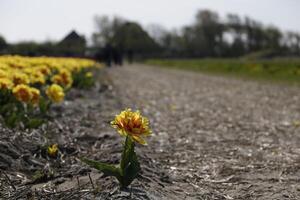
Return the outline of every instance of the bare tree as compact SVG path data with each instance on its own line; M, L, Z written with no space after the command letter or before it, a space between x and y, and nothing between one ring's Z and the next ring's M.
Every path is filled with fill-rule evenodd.
M105 46L106 44L111 42L114 36L118 30L126 21L126 20L120 17L116 16L112 18L111 18L107 16L96 16L95 15L94 20L96 31L92 36L92 41L95 46Z

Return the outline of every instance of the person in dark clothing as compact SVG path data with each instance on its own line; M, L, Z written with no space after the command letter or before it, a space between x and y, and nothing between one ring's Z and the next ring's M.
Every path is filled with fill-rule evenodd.
M123 64L123 54L121 50L119 52L119 65L122 66Z
M118 64L118 59L117 50L114 46L114 48L112 48L112 56L113 64L117 66Z
M104 49L103 51L103 55L104 59L105 62L108 67L111 67L113 58L113 50L111 45L109 44L107 44Z
M112 50L112 55L114 64L117 66L122 66L123 62L123 57L121 49L117 47L114 47Z

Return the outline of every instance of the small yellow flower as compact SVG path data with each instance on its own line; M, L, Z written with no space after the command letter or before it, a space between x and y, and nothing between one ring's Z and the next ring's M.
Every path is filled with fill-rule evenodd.
M51 70L46 66L41 66L40 68L39 66L39 70L38 68L39 72L40 72L45 75L49 75L51 72Z
M0 70L0 78L7 78L8 77L7 72L1 69Z
M42 72L37 71L33 73L32 72L30 79L30 81L32 84L37 83L41 84L45 84L45 80L46 82L44 74L40 73Z
M73 82L72 75L68 70L61 70L59 73L59 74L54 75L51 79L52 82L56 84L58 84L67 88L70 88L71 87Z
M51 145L47 148L47 152L49 156L54 158L57 157L58 151L58 145L57 144L53 144Z
M30 102L32 98L32 94L29 86L22 84L20 84L13 88L13 91L12 89L13 94L16 98L18 100L25 103L29 103Z
M13 75L13 81L15 86L21 84L25 84L25 85L29 84L30 81L28 76L26 74L22 73L17 73Z
M134 141L143 145L147 144L143 137L151 134L151 131L149 125L149 120L145 117L142 116L139 111L134 112L129 109L127 109L123 111L118 115L116 115L115 119L111 123L112 127L116 129L122 136L130 136Z
M13 84L9 79L5 78L0 78L0 90L3 89L9 90L10 89L13 87Z
M30 103L33 105L37 105L39 104L40 96L40 91L38 89L34 88L30 88L30 90L32 97Z
M46 93L50 100L56 103L61 103L59 102L63 101L65 95L62 87L56 84L53 84L47 88Z
M94 75L90 72L87 72L85 75L86 78L92 78L93 76Z
M294 122L293 120L293 125L297 127L299 127L300 125L300 121L299 120L295 120Z

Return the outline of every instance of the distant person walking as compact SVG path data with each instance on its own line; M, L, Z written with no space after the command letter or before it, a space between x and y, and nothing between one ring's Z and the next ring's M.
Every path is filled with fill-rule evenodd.
M120 48L114 47L112 53L113 51L113 61L116 66L122 66L123 64L123 56L122 52Z
M109 44L107 44L104 49L103 52L103 57L105 62L108 67L111 67L112 66L113 54L113 50L111 45Z

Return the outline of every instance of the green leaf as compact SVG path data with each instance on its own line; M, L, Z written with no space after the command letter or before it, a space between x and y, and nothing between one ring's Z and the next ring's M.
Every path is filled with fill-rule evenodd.
M41 98L39 102L39 104L40 112L44 115L46 115L48 110L49 110L51 103L44 98Z
M30 120L29 118L27 122L26 120L25 126L26 128L33 129L37 128L42 125L45 121L45 120L37 118L31 118Z
M92 160L91 160L84 158L80 158L81 161L98 170L104 173L105 176L113 176L117 178L119 180L121 179L120 170L119 168L113 165L108 164Z
M6 115L5 114L13 111L14 105L10 103L3 105L2 104L0 108L0 112L2 115Z
M14 99L9 90L1 89L0 90L0 105L6 104L12 102L12 99Z
M5 123L8 127L13 128L15 127L17 122L18 122L19 117L18 116L14 111L13 113L12 113L4 119Z
M127 135L125 142L121 160L120 164L120 168L116 167L116 166L103 163L97 161L91 160L85 158L81 158L81 161L102 172L107 176L113 176L117 178L122 188L128 187L137 176L141 169L138 160L137 156L134 150L134 143L131 138Z
M20 112L24 113L25 111L24 104L21 102L18 101L14 102L15 105L18 113L22 113Z

